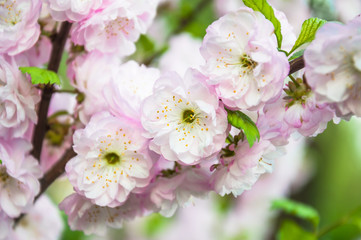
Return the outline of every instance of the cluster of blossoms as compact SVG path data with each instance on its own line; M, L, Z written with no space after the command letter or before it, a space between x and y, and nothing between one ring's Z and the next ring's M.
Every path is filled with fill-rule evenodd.
M304 71L291 75L289 60L284 52L291 49L297 39L284 14L275 10L275 15L279 18L284 39L280 52L273 24L261 13L245 7L225 15L209 26L202 43L183 35L178 37L169 51L159 60L159 68L146 66L125 58L134 53L136 40L148 30L156 14L158 0L76 0L72 1L54 0L39 1L5 0L0 3L0 37L0 206L0 239L13 239L24 230L10 231L13 220L23 213L29 213L27 221L31 221L31 214L37 214L32 202L40 190L39 178L54 165L67 148L72 147L76 155L65 166L66 175L75 190L59 206L68 215L71 228L89 233L103 234L108 227L119 228L124 221L155 212L171 217L178 208L188 205L194 197L203 198L213 191L221 195L231 194L238 196L253 186L260 176L272 170L291 138L314 136L324 131L329 120L348 119L353 115L361 117L361 16L356 18L346 25L328 22L318 32L315 39L305 50L304 57L306 66ZM40 99L40 90L30 83L30 79L19 71L19 66L43 66L49 58L51 43L45 35L39 38L40 28L38 21L42 7L52 16L39 19L43 29L52 25L56 32L54 21L66 21L72 23L67 48L70 55L67 75L77 96L61 93L54 94L48 112L48 126L39 163L30 153L32 146L30 142L37 119L36 109ZM247 131L228 118L229 114L234 114L254 123L259 133L258 141L252 143ZM182 40L191 48L200 49L201 56L197 58L176 49ZM172 59L172 54L182 54L183 58Z

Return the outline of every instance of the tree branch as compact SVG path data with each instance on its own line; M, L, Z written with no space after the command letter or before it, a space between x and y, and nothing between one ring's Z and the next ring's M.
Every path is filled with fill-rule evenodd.
M290 62L290 68L289 75L294 73L300 70L305 67L305 63L304 60L303 55L299 57L298 57L295 59L291 61Z
M43 140L47 129L47 116L51 98L53 93L54 89L53 85L45 85L45 86L42 92L41 101L39 106L38 117L38 122L35 128L32 141L33 149L31 153L34 157L40 161L40 157L41 153ZM53 42L52 50L50 59L48 69L56 72L58 71L63 51L72 23L67 22L63 22L60 30L58 34L56 34L52 42Z

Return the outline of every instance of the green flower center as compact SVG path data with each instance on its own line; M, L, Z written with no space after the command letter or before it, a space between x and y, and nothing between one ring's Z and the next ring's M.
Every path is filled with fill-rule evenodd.
M240 64L241 66L249 69L252 69L258 64L250 58L247 54L243 54L240 58Z
M185 110L183 113L183 121L187 123L192 123L195 119L195 114L193 110L187 109L189 110Z
M108 163L108 164L112 165L116 164L120 162L120 157L117 153L111 152L106 154L105 154L104 158Z

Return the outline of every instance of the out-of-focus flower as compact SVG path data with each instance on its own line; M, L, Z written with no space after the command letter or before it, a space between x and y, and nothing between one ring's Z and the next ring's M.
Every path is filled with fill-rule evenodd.
M103 235L107 232L107 227L120 228L124 220L127 221L131 220L138 216L142 216L148 212L152 207L152 205L146 196L135 194L131 194L127 201L121 206L112 208L108 207L103 207L95 205L85 198L77 194L72 194L63 201L60 205L60 209L65 211L68 216L69 226L74 230L82 230L86 234L92 234Z
M263 173L272 171L272 165L274 158L274 152L276 152L276 148L267 140L260 140L260 142L255 143L250 149L248 142L246 141L238 143L234 150L235 155L230 157L222 157L220 164L216 169L212 176L211 180L214 190L222 196L232 193L234 196L238 196L243 193L244 190L249 190Z
M349 118L353 114L361 118L361 95L359 94L361 89L361 47L360 43L361 39L361 16L358 17L346 25L335 23L326 23L317 33L315 39L306 49L304 54L305 64L305 74L308 82L316 96L316 100L322 103L331 103L336 110L337 117Z
M12 226L12 222L13 222L11 218L10 218L4 213L0 211L0 240L6 240L8 238L9 234L10 231L11 233Z
M39 166L37 160L28 154L31 149L31 144L23 139L16 139L6 140L0 139L0 158L2 162L0 166L0 212L3 212L13 218L17 217L22 213L28 210L33 202L34 198L38 193L40 189L40 185L38 180L41 176L41 171Z
M103 1L101 0L65 0L44 0L48 4L51 16L57 21L65 21L76 22L84 19L88 17L92 12L100 7Z
M274 28L271 22L265 19L263 15L248 8L242 8L239 10L228 14L222 17L207 28L207 33L203 41L201 52L206 61L203 71L209 76L209 84L215 85L218 94L226 106L234 108L252 110L257 110L264 106L264 104L277 100L282 91L283 82L289 71L289 64L286 55L277 50L277 42L274 33Z
M20 221L13 232L10 234L11 240L55 240L59 239L63 229L63 222L60 213L55 205L51 201L47 196L43 196L39 198L34 206Z
M183 163L192 165L197 163L204 158L208 157L220 150L224 143L226 136L226 131L228 124L226 114L215 93L205 82L206 77L196 70L190 69L185 75L184 79L174 72L170 72L165 74L156 81L153 94L144 100L142 108L142 125L146 129L148 137L152 138L150 145L150 149L164 156L167 160L174 161L179 161Z
M32 47L38 39L40 33L40 29L39 25L37 21L39 17L41 9L41 0L4 0L0 2L0 54L7 54L12 56L24 51Z
M126 0L121 1L113 1L102 9L93 13L87 18L77 24L73 29L71 33L71 39L76 44L85 46L86 50L91 51L95 49L105 53L112 53L116 52L120 55L124 56L132 54L135 50L134 42L139 38L140 34L144 34L152 22L156 14L157 0L140 0L136 1Z
M151 191L150 197L152 201L160 210L160 214L169 217L173 215L179 206L183 207L191 201L193 197L203 197L207 196L211 188L209 184L209 176L204 170L195 168L188 167L188 169L184 170L179 174L171 178L163 178L157 179L155 186Z
M80 129L75 131L73 139L74 143L74 150L78 155L69 161L66 166L66 172L69 179L76 191L92 201L95 204L102 206L116 207L125 202L129 194L133 189L146 186L150 180L150 170L153 164L148 152L148 140L142 136L144 131L139 124L128 120L124 118L117 118L106 112L102 112L94 115L84 129Z
M34 46L28 50L23 52L22 53L15 56L16 62L21 66L34 66L41 67L46 63L49 61L51 52L52 46L50 39L46 37L42 36L41 36Z
M13 58L5 58L0 55L0 137L6 138L21 137L29 130L31 123L36 123L37 117L35 110L35 106L40 100L38 92L22 74L18 69L18 66Z
M188 68L198 68L199 66L204 64L204 60L201 55L199 51L202 42L198 39L193 38L192 36L186 33L185 33L175 36L170 39L169 48L167 52L161 57L159 62L159 66L162 71L176 71L179 75L183 76Z
M304 136L315 136L323 132L326 128L329 121L333 119L335 114L328 104L324 103L317 103L313 93L309 93L308 96L305 96L302 101L298 101L286 108L284 119L291 127L295 128L298 132Z
M139 66L139 64L134 61L130 61L123 64L119 67L115 78L112 78L110 82L105 87L104 85L103 95L106 100L108 110L115 116L124 116L132 118L135 121L140 121L140 108L142 101L153 93L153 86L160 73L158 69L154 68L148 68L143 65Z
M120 64L120 59L113 54L103 54L96 51L91 52L91 53L78 56L71 64L68 70L68 77L72 80L73 84L80 92L84 93L85 98L79 108L79 119L85 124L87 123L92 115L98 112L105 110L106 106L105 100L102 94L104 86L113 78L117 78L117 71Z

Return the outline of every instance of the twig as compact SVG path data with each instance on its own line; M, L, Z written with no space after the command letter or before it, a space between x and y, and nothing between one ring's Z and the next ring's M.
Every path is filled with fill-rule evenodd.
M290 68L289 75L294 73L300 70L305 67L305 63L304 60L303 55L299 57L298 57L295 59L291 61L290 62Z
M31 153L34 157L40 161L40 157L41 153L43 140L46 132L47 126L47 115L49 106L53 91L54 91L53 85L46 85L42 92L41 101L39 107L38 118L38 122L35 128L32 141L33 145L33 149ZM52 50L50 59L48 67L48 70L53 70L51 71L57 72L59 67L62 55L67 38L72 24L68 22L63 22L60 29L59 33L55 35L53 42Z

